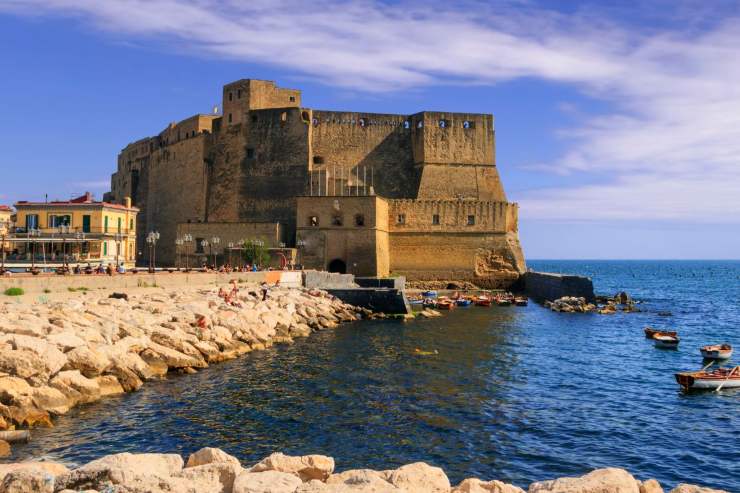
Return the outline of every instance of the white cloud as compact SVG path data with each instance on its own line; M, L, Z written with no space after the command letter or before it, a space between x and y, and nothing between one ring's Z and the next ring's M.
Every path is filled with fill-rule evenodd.
M155 38L176 43L199 54L283 66L298 75L338 87L375 93L451 81L488 84L528 77L574 85L589 95L607 100L619 112L587 120L580 127L567 129L562 136L570 146L565 155L546 166L549 171L574 175L587 173L600 184L525 192L520 198L524 218L547 219L642 219L737 222L740 211L740 175L737 171L740 153L740 63L740 20L727 16L714 22L715 12L695 2L669 2L645 12L645 19L662 20L649 28L623 23L632 14L589 6L566 16L522 1L501 2L493 6L482 3L394 3L326 0L317 2L277 1L151 0L0 0L0 9L27 15L66 15L78 17L115 36Z

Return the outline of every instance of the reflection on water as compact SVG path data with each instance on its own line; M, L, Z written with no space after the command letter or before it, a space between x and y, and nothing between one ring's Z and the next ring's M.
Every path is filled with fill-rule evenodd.
M187 454L203 446L219 446L249 464L277 450L292 454L322 453L336 457L338 470L358 467L387 468L422 459L444 468L454 483L468 476L502 479L525 487L530 481L583 473L595 467L625 467L642 479L655 476L666 485L693 481L740 492L739 451L740 425L735 417L740 405L740 393L681 395L671 373L700 366L697 347L705 342L733 340L738 314L740 265L730 263L713 270L712 282L700 281L685 266L618 269L610 264L569 265L565 270L583 270L646 298L645 313L624 315L556 314L534 305L528 307L460 308L442 318L409 323L373 321L355 323L299 341L294 345L251 354L188 376L176 376L148 384L141 391L79 408L58 420L55 429L35 431L32 443L14 448L15 458L47 456L80 463L107 453L123 451L166 451ZM667 323L657 312L667 308L675 314L667 322L683 333L680 351L656 351L643 336L642 327ZM415 348L440 351L436 356L414 356ZM714 293L701 303L698 290ZM631 274L615 280L621 271ZM655 271L666 278L661 284Z

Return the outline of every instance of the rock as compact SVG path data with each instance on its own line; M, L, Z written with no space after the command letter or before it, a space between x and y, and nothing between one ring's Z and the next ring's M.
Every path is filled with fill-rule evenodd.
M48 369L35 352L27 349L4 351L0 352L0 371L25 379L32 383L36 383L40 385L47 383L50 375Z
M443 470L437 467L433 467L421 462L401 466L390 474L389 482L395 486L409 493L430 493L441 492L448 493L450 490L450 484L448 479Z
M632 303L632 300L628 293L627 293L623 291L618 293L614 296L613 301L618 304L625 304Z
M205 447L190 455L185 466L186 468L195 467L207 464L216 463L229 463L237 465L241 467L241 465L238 459L217 448Z
M185 468L175 476L184 479L194 487L195 491L200 492L232 492L235 479L244 471L240 465L229 462L216 462Z
M32 387L22 378L10 376L0 378L0 400L6 401L13 401L24 395L30 395Z
M323 455L292 456L288 456L281 453L274 453L269 456L258 463L251 468L249 472L276 471L290 473L297 475L304 481L308 481L314 479L324 481L330 476L334 469L334 459Z
M95 378L97 382L100 389L100 393L101 397L112 395L116 395L124 393L124 389L116 377L112 375L103 375Z
M0 458L5 457L7 457L11 455L11 447L9 443L3 440L0 440Z
M639 490L640 493L664 493L663 489L658 481L654 479L649 479L641 483Z
M55 415L62 415L67 413L74 404L66 395L56 388L48 386L34 387L31 392L31 397L36 407L45 411L47 411Z
M183 461L179 455L173 454L153 454L149 453L141 454L120 453L103 457L88 463L81 467L58 477L56 488L61 489L67 488L75 490L85 488L100 490L110 484L119 485L125 485L139 481L143 478L168 478L182 471Z
M54 345L42 338L23 335L13 335L8 341L18 350L27 350L35 353L42 363L46 368L48 375L52 376L62 369L67 360L65 354Z
M56 345L59 349L65 353L73 349L86 345L85 341L71 332L60 332L47 336L46 340L52 344Z
M50 383L52 387L56 388L66 396L77 404L92 402L99 400L101 396L100 388L97 381L86 377L81 374L79 370L70 370L60 372Z
M243 471L235 480L233 486L233 493L294 493L297 488L303 483L295 474L271 470L260 472L251 472Z
M71 350L67 354L67 363L64 369L79 370L85 377L92 378L99 376L110 365L110 361L100 353L84 345Z
M708 488L695 485L687 484L679 484L677 487L670 491L670 493L730 493L726 491Z
M12 472L34 470L53 476L58 476L69 472L68 468L62 464L52 462L36 461L34 462L25 462L10 464L0 464L0 483L3 482L6 475Z
M451 490L451 493L526 493L521 488L495 480L485 482L479 479L473 478L469 479L466 479L457 486Z
M54 493L54 476L40 469L29 469L23 470L21 469L7 473L0 485L0 492L5 493Z
M565 493L639 493L639 485L632 475L623 469L611 468L598 469L578 478L566 477L553 480L532 483L529 487L528 493L544 492Z
M400 490L389 482L384 474L377 471L366 469L360 469L345 471L341 473L331 475L326 481L326 485L330 487L326 491L336 491L369 492L384 493L399 492Z

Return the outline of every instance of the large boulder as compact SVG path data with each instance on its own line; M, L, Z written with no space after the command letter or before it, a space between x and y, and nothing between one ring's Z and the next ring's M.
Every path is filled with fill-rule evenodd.
M708 488L690 484L685 484L681 483L677 487L670 491L670 493L730 493L727 491Z
M55 415L62 415L68 412L70 408L74 405L73 401L58 389L50 386L43 386L39 387L34 387L31 391L31 398L36 407L49 412Z
M299 477L304 481L315 479L324 481L330 476L334 469L334 459L323 455L292 456L288 456L281 453L274 453L253 466L249 472L277 471L282 472L291 473Z
M664 493L663 489L658 481L654 479L648 479L640 484L639 491L640 489L640 493Z
M27 350L35 353L47 369L48 375L53 376L65 366L67 360L65 354L61 351L55 345L51 344L42 338L23 335L13 335L7 340L16 350Z
M54 476L42 470L36 469L26 469L13 471L5 475L0 486L0 493L54 493Z
M260 472L242 472L235 480L233 486L233 493L294 493L297 488L303 483L296 475L289 473L271 470Z
M244 471L240 465L229 462L215 462L212 463L186 468L180 472L175 474L175 477L185 479L187 482L196 487L194 491L201 492L232 492L235 480Z
M50 376L48 368L35 352L28 349L21 349L17 350L5 351L0 352L0 371L8 374L17 376L27 380L33 384L42 385L47 383Z
M76 403L84 403L93 402L99 400L101 396L100 388L97 381L86 377L81 374L79 370L70 370L60 372L49 384L58 390Z
M389 478L389 482L408 493L448 493L450 490L450 484L446 475L442 469L430 466L422 462L410 464L401 467L392 472Z
M3 440L0 440L0 458L2 458L7 457L11 455L11 447L9 443Z
M567 477L533 483L529 486L528 493L546 492L559 493L639 493L639 485L632 475L623 469L611 468L597 469L583 476L575 478L571 477Z
M118 380L114 375L104 375L94 378L97 382L100 389L100 393L101 397L112 395L116 395L124 393L124 389L121 384Z
M62 351L66 353L78 347L85 346L86 342L72 332L65 331L51 334L46 337L47 341L57 346Z
M452 489L451 493L525 493L524 490L513 485L504 483L500 481L494 480L486 482L476 478L472 478L470 479L466 479L457 486Z
M345 471L337 474L333 474L326 480L327 492L334 491L348 491L355 492L392 493L402 491L395 486L388 482L386 476L382 473L377 471L366 469L360 469ZM320 491L317 484L313 487L318 491Z
M195 467L208 464L217 463L229 463L242 467L238 459L217 448L205 447L190 455L185 466L186 468Z
M181 472L183 467L183 459L177 454L139 454L121 453L103 457L88 463L81 467L58 477L57 482L57 489L67 488L72 490L87 489L101 490L111 485L128 485L144 479L166 483L166 479Z
M53 476L58 476L69 472L68 468L62 464L53 462L37 461L30 462L25 462L9 464L0 464L0 483L3 481L6 475L12 472L24 470L22 471L35 470Z
M106 368L110 365L110 361L102 354L84 345L72 349L66 355L68 360L65 369L78 370L85 376L89 378L93 378L101 375Z

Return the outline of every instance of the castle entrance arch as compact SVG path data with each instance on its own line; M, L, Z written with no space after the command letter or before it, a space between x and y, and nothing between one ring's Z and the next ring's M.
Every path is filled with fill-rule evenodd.
M328 266L328 270L329 272L345 274L346 272L346 264L343 260L339 259L333 259Z

